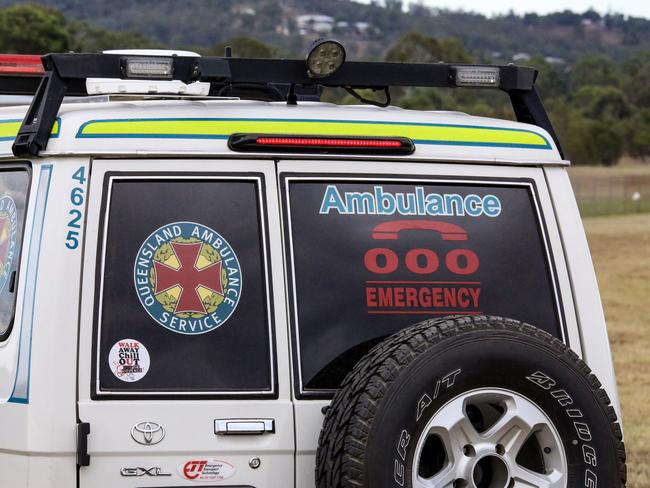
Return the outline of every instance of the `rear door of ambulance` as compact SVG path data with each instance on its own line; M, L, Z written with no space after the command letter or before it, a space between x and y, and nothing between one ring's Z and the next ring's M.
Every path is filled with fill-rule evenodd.
M81 488L179 487L184 486L294 487L294 425L289 381L289 361L278 201L274 161L181 160L95 160L92 164L84 261L79 360L79 484Z
M559 300L572 294L557 225L543 170L535 167L466 164L345 160L342 156L341 161L283 160L278 163L284 226L294 367L296 434L296 467L298 486L314 486L314 466L323 413L346 374L367 351L390 335L423 319L455 315L490 314L511 317L535 324L579 351L580 341L572 300ZM395 455L394 465L377 467L398 485L403 484L404 463L397 438L391 448Z

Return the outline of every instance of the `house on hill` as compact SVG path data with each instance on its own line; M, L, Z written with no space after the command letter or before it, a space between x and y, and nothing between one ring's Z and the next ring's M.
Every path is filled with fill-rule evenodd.
M295 17L296 22L300 35L317 34L323 35L331 33L335 24L335 19L331 16L316 14L308 14Z

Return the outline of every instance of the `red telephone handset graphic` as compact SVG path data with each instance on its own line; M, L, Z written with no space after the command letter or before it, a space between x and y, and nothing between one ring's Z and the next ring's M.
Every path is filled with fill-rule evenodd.
M385 222L378 225L373 229L372 238L380 240L397 240L399 237L399 232L405 230L430 230L440 233L443 240L454 241L467 241L467 232L460 226L446 222L422 220L399 220L397 221Z
M371 237L376 240L398 240L402 231L409 230L420 230L433 231L439 234L444 241L468 241L468 235L464 228L457 225L446 222L422 220L398 220L379 224L374 227ZM374 248L368 250L364 256L364 264L369 271L378 274L390 274L398 270L400 266L400 258L394 250L386 248ZM404 257L404 265L411 272L422 275L435 273L440 265L440 258L434 249L415 248L408 251ZM479 267L479 259L476 253L469 249L451 249L444 257L444 263L447 270L456 275L469 275L477 271Z

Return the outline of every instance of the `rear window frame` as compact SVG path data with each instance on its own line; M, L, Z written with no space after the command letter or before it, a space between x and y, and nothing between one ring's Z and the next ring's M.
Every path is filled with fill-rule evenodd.
M316 182L326 184L349 183L364 183L429 184L444 183L491 186L503 188L510 187L521 187L528 188L534 204L533 209L536 218L536 222L544 247L555 306L555 310L561 335L557 338L570 347L569 334L557 267L550 235L543 210L537 183L534 179L526 177L476 177L456 175L432 175L402 174L392 175L383 173L326 173L296 172L288 171L279 174L283 232L285 251L288 304L293 384L296 399L317 400L332 399L337 389L304 389L301 373L301 352L299 338L300 331L298 321L295 267L293 249L290 192L290 186L293 181L306 182Z
M0 168L0 172L14 171L18 170L27 172L27 190L25 196L24 214L22 224L22 230L20 238L20 248L18 251L16 269L16 277L14 283L14 293L11 318L5 331L0 336L0 345L6 343L9 339L14 328L16 315L17 298L20 284L21 270L21 263L23 256L24 240L26 233L26 229L27 217L29 210L33 170L31 161L19 160L5 164Z
M272 282L271 253L269 237L269 221L265 175L257 172L229 172L207 171L194 172L180 171L116 171L105 172L102 190L96 256L95 282L93 294L93 319L90 389L90 398L95 401L128 400L232 400L273 399L279 398L279 392L274 299ZM268 329L269 351L270 389L263 391L212 391L208 392L194 391L183 392L179 391L117 392L100 389L99 370L101 316L105 268L104 263L106 251L108 224L110 219L111 185L114 180L141 180L145 182L149 180L168 180L182 182L196 180L205 181L205 178L224 181L231 180L235 181L249 180L255 183L258 197L258 207L260 246L260 253L265 289L265 316Z

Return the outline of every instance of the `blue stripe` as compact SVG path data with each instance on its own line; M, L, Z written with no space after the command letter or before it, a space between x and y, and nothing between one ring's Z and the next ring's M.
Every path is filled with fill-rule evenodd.
M53 167L50 163L41 167L40 175L36 200L36 206L32 224L29 252L26 269L27 280L24 288L25 292L31 292L31 297L26 294L23 304L19 349L13 391L8 401L13 403L28 404L30 383L32 334L33 330L38 269L39 264L45 217ZM27 364L27 369L21 369L21 361ZM40 208L41 201L43 202Z

